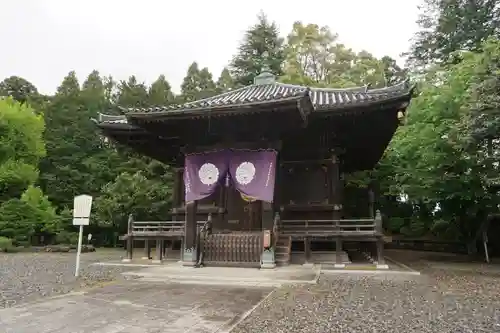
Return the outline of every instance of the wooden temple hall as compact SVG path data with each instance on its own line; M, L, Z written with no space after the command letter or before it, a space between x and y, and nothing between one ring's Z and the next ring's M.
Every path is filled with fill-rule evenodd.
M165 244L182 243L180 256L185 266L226 265L269 268L290 263L291 257L298 256L304 262L326 261L340 268L350 261L347 249L354 247L368 254L379 267L384 269L382 216L376 207L373 190L349 192L344 185L344 176L352 172L374 168L390 141L411 99L412 91L408 81L381 89L371 89L367 86L347 89L315 88L278 83L271 72L264 70L251 85L208 98L180 105L125 109L120 117L101 114L96 122L103 135L115 142L171 166L175 172L174 178L173 209L165 214L165 221L135 221L131 218L126 236L128 259L132 259L134 240L146 241L148 257L151 245L156 244L156 259L161 261ZM322 243L323 257L316 255ZM368 199L353 202L352 197Z

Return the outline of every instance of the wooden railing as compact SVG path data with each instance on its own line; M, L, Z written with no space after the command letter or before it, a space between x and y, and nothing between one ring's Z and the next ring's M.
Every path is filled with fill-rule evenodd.
M382 222L380 212L377 212L375 218L363 219L312 220L281 220L280 222L279 231L280 235L289 236L308 236L312 237L333 236L359 236L382 235Z
M152 236L177 236L182 237L185 233L185 221L134 221L132 216L130 215L128 225L128 231L127 236L141 236L145 237ZM202 227L207 221L198 221L198 228Z

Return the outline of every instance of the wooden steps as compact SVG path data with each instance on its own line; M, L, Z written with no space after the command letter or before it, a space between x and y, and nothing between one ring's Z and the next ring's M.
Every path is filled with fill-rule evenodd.
M275 255L275 261L277 266L286 266L290 264L291 254L291 237L287 236L280 236L276 244Z

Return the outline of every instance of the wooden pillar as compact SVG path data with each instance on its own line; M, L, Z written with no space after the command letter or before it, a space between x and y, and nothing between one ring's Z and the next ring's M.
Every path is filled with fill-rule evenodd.
M372 188L369 188L368 192L369 200L369 215L371 219L375 218L375 196L374 192Z
M389 268L387 267L383 267L386 266L383 251L384 253L384 243L383 238L380 237L377 241L377 268Z
M339 235L336 239L336 257L335 268L341 268L345 267L345 265L342 261L342 255L341 257L342 251L342 240L340 236Z
M384 253L384 241L383 234L382 217L381 213L378 209L375 214L375 225L377 237L376 245L377 253L377 269L387 269L389 268L385 261L383 251Z
M153 263L161 263L163 258L163 254L162 243L163 243L162 239L159 238L157 239L156 240L155 259L154 258Z
M143 255L142 259L150 259L151 257L151 249L150 244L148 239L147 238L144 242L144 257Z
M329 174L329 180L330 184L329 189L330 189L329 198L329 203L334 205L333 220L341 219L342 215L343 203L343 188L344 186L340 171L340 164L339 159L336 155L332 155L332 163L328 166Z
M173 246L173 242L175 241L171 240L173 239L163 240L163 258L165 259L169 258L168 257L169 252L171 252Z
M340 169L340 161L337 155L332 155L332 162L329 167L330 171L330 203L333 204L333 214L332 218L336 221L337 229L337 236L335 240L336 245L336 249L335 268L342 268L346 265L342 261L342 239L340 235L340 225L339 221L342 217L343 201L342 197L343 193L343 182L341 178Z
M179 169L175 169L174 174L173 184L172 203L174 208L177 208L181 206L183 193L184 193L182 177L183 177L183 169L181 168L177 168Z
M310 239L309 237L305 237L304 240L304 248L305 260L305 264L309 264L311 260L311 244Z
M218 211L214 218L212 223L211 228L217 230L225 229L227 225L227 206L228 186L225 185L227 180L223 180L225 181L220 185L219 196L217 204L218 208Z
M275 213L274 215L273 211L273 207L271 203L266 202L262 202L261 208L262 212L261 211L262 226L262 230L271 230L273 229Z
M197 221L197 200L186 204L185 232L184 238L183 259L183 264L186 266L194 266L197 261L196 247Z
M133 258L133 238L132 234L133 228L133 215L129 214L128 222L126 246L127 257L121 261L125 262L130 262Z
M173 221L183 220L179 213L179 209L182 205L184 193L183 174L184 171L183 168L176 168L174 171L173 183L172 204L173 207L172 212L173 213L171 217ZM182 262L183 254L183 240L181 237L180 255L180 259ZM168 251L166 246L164 246L164 258L168 258ZM169 240L170 244L170 249L172 248L174 239Z

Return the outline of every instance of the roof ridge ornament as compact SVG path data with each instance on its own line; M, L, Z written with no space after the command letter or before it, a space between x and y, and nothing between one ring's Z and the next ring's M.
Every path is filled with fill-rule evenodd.
M262 60L261 62L262 64L261 73L254 78L254 85L259 85L272 84L276 82L276 78L275 76L271 71L269 63L269 54L266 50L265 52L263 52L261 56Z

